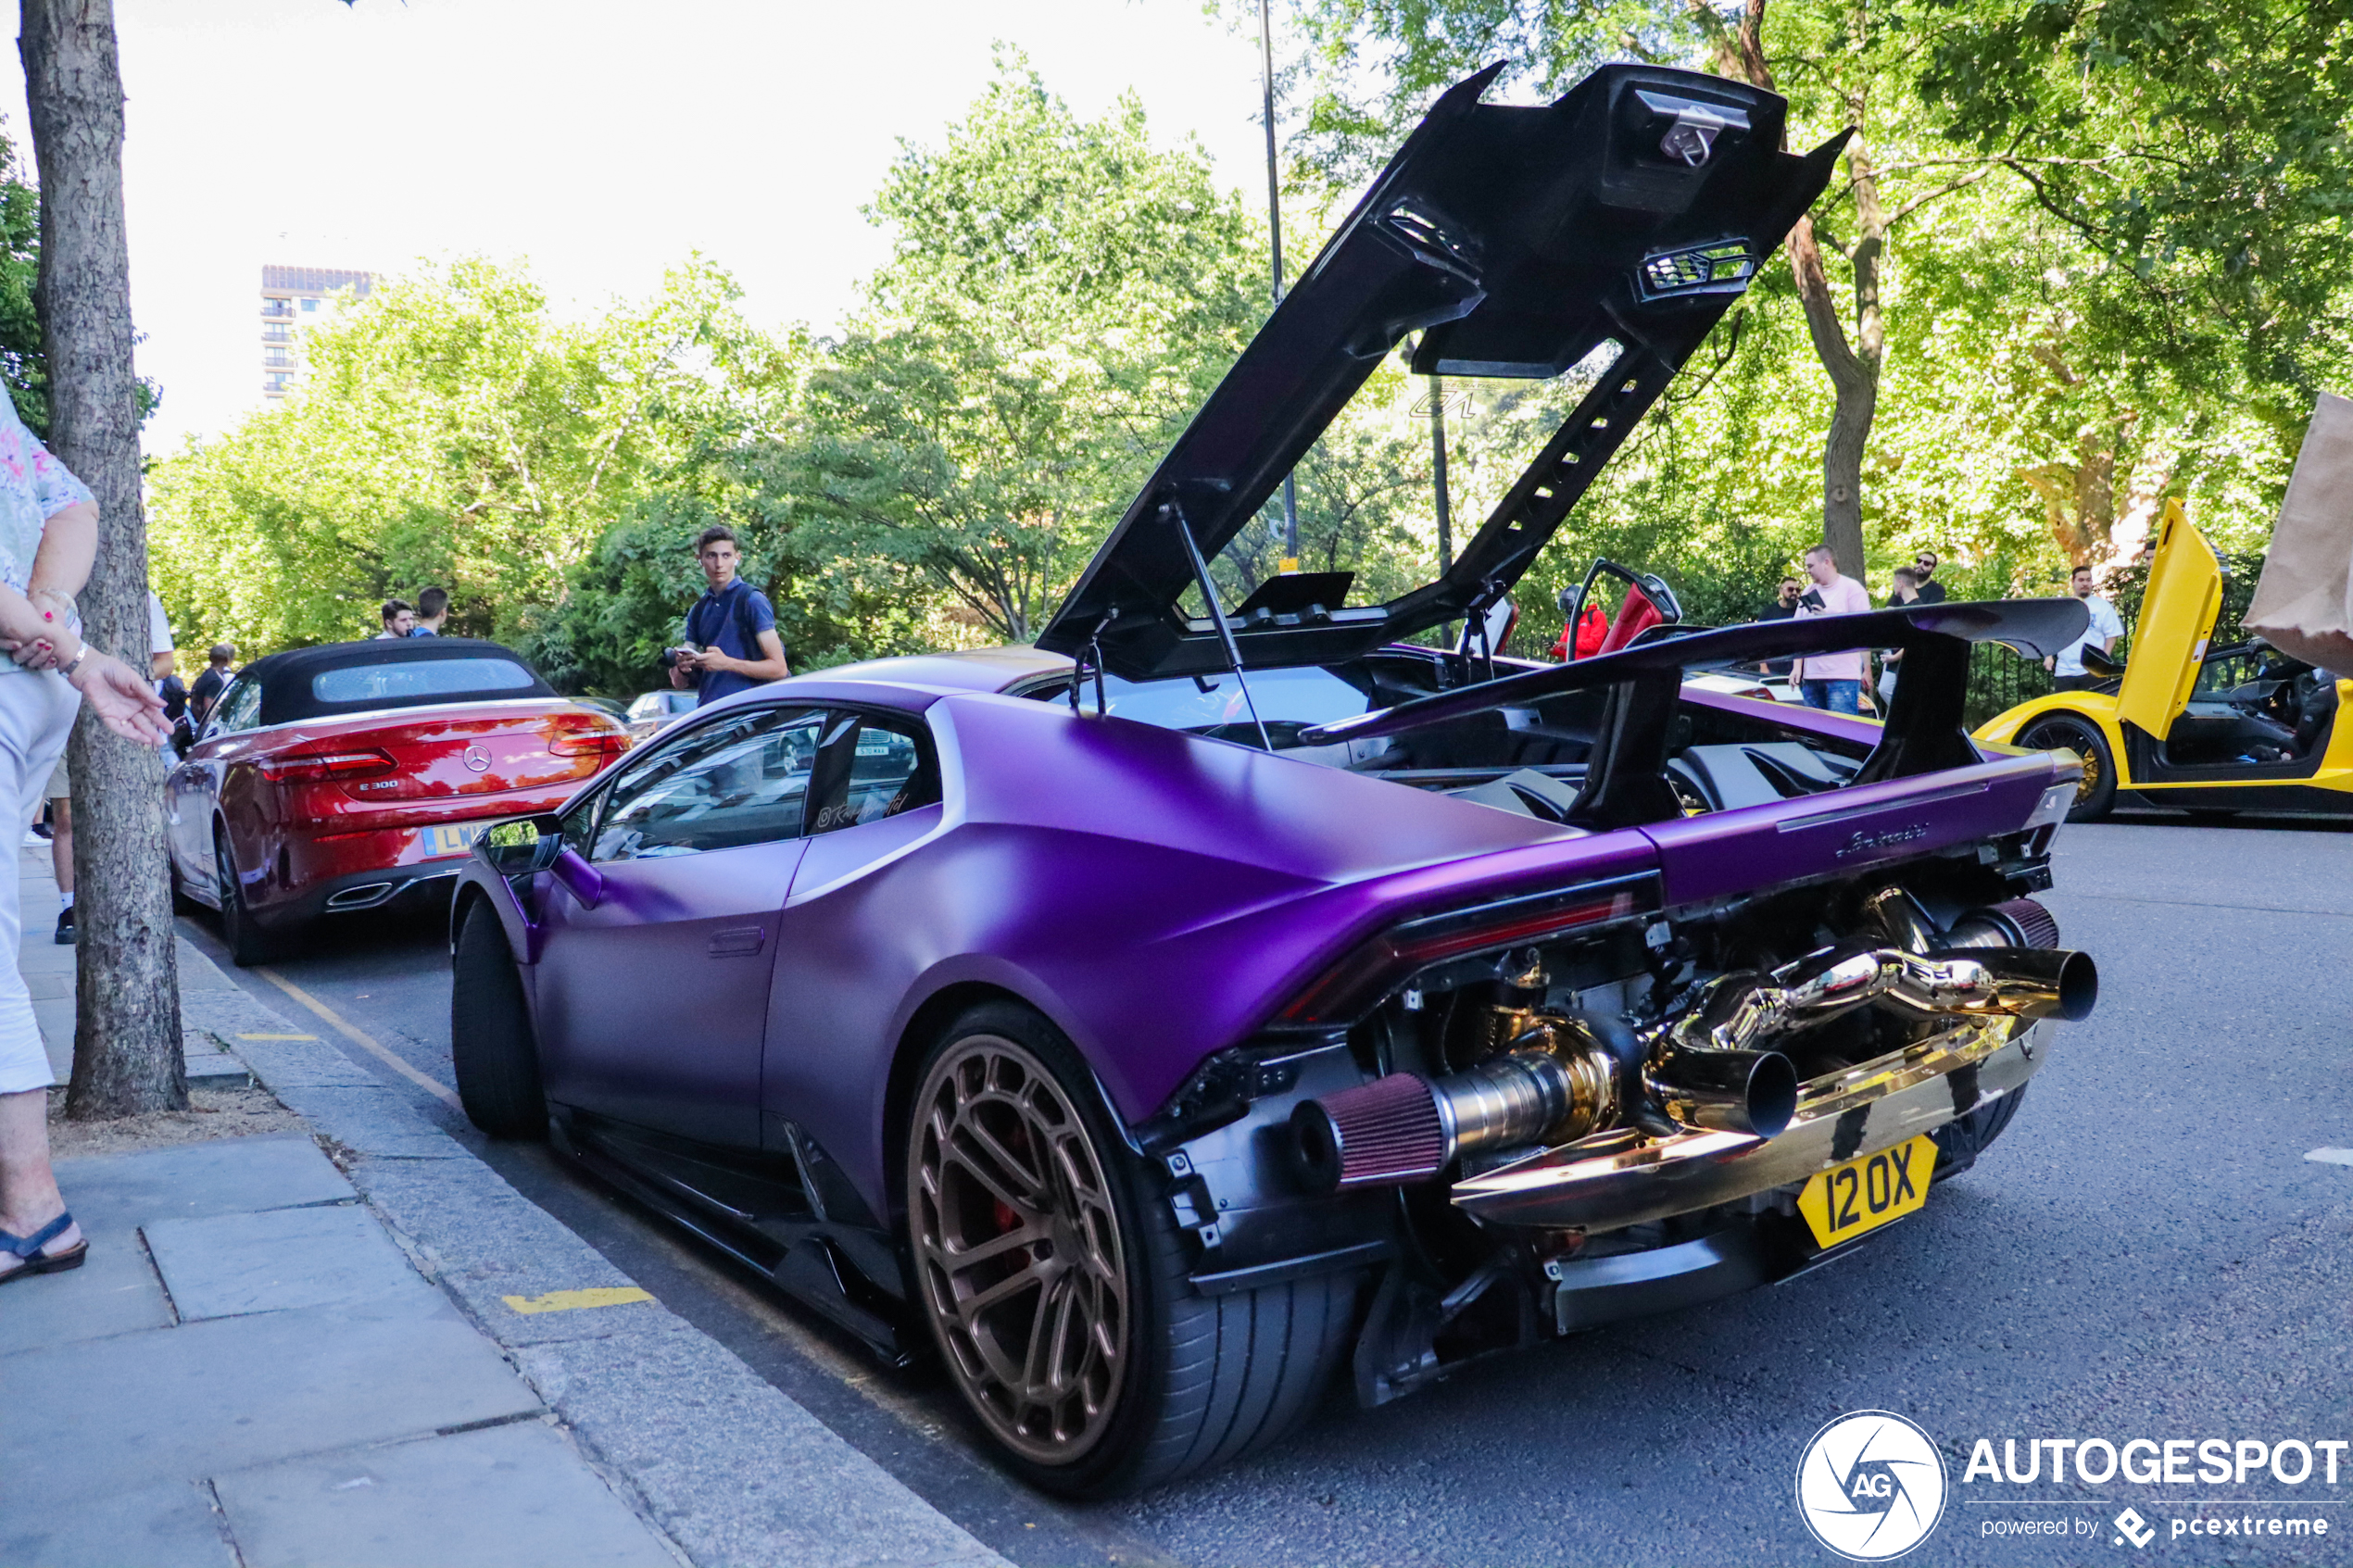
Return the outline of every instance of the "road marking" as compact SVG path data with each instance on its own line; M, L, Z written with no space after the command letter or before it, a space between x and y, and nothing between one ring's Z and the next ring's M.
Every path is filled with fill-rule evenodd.
M2322 1148L2308 1152L2304 1158L2310 1161L2353 1166L2353 1148Z
M251 1041L274 1041L290 1042L300 1041L316 1042L320 1036L305 1034L261 1034L244 1033L236 1035L237 1039Z
M271 968L256 966L251 972L275 985L357 1045L382 1060L393 1070L453 1108L462 1110L462 1105L455 1091L434 1080L359 1029L344 1020L332 1009Z
M651 1303L655 1298L641 1287L600 1287L551 1291L535 1298L507 1296L502 1298L504 1304L519 1314L528 1314L610 1307L641 1302Z

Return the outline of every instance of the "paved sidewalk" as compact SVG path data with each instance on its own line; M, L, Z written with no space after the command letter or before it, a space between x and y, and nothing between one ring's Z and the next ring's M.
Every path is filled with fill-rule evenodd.
M999 1558L707 1336L675 1316L414 1108L414 1094L251 997L182 940L182 1007L195 1064L220 1053L310 1123L321 1138L281 1134L59 1161L58 1177L93 1245L84 1269L10 1285L0 1298L0 1467L12 1505L0 1517L0 1564L244 1568L311 1563L475 1565L760 1565L1001 1564ZM26 972L63 977L64 1038L70 1041L71 949L52 945L48 922L28 922ZM25 855L25 906L37 912L47 865Z
M69 1079L74 1039L76 949L53 939L58 907L50 850L46 843L19 849L19 892L22 935L19 968L27 982L56 1083L61 1085ZM240 1086L250 1082L246 1067L207 1031L188 1028L182 1037L190 1086ZM236 985L183 938L176 939L183 1007L192 992L235 992Z

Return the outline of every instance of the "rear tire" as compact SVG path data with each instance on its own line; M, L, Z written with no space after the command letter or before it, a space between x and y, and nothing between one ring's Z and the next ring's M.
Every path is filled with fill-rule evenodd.
M1201 1296L1189 1283L1190 1242L1179 1231L1153 1166L1128 1150L1077 1052L1046 1019L1020 1005L997 1001L971 1010L947 1030L925 1061L906 1127L907 1227L917 1299L955 1385L1005 1464L1031 1486L1070 1497L1104 1498L1127 1494L1273 1444L1300 1424L1347 1357L1355 1325L1358 1272L1329 1275L1217 1296Z
M167 855L167 868L171 910L175 916L195 914L203 907L188 895L175 861Z
M2022 748L2037 750L2069 749L2082 759L2083 773L2075 803L2068 812L2068 822L2093 822L2106 816L2112 808L2118 788L2114 758L2103 733L2095 723L2074 713L2056 712L2037 717L2020 731L2015 743Z
M547 1112L535 1035L520 978L501 924L487 902L477 898L469 908L460 927L454 955L450 1038L453 1069L459 1099L470 1121L484 1134L498 1139L538 1140L547 1136Z
M247 967L274 961L287 951L290 945L284 935L261 929L244 899L242 887L225 835L216 833L215 853L221 935L235 966Z
M2021 1085L1988 1105L1980 1106L1931 1133L1939 1156L1931 1175L1931 1182L1969 1170L1979 1157L2013 1121L2022 1104L2027 1085Z

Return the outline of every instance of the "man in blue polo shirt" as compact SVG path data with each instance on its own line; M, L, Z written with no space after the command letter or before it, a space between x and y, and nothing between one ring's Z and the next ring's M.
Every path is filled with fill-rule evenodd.
M674 651L670 672L673 688L698 690L699 707L763 683L786 678L790 673L773 608L766 597L737 576L740 555L735 534L724 525L714 525L699 534L696 550L709 586L686 618L684 647Z

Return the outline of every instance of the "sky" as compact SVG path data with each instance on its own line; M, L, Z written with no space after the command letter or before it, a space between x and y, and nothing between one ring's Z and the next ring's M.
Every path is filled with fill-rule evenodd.
M1076 111L1096 116L1131 88L1144 103L1156 141L1198 135L1227 184L1263 191L1257 40L1203 14L1202 0L894 0L887 5L789 0L116 0L128 114L124 175L140 372L160 383L164 398L145 436L153 456L225 429L260 404L258 289L265 262L399 272L424 259L475 254L522 260L568 315L653 291L666 268L698 251L735 272L754 321L831 326L887 245L861 214L903 140L936 144L989 80L994 43L1015 44ZM0 116L30 164L20 73L7 70Z

